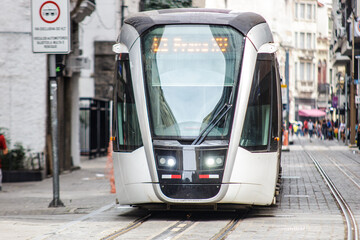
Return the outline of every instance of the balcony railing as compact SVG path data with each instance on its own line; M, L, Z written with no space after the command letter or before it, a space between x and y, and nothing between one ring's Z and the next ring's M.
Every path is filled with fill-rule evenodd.
M299 59L304 60L313 60L315 57L315 49L302 48L298 49L300 50L299 55Z
M311 81L305 80L297 80L296 85L296 89L300 92L305 92L309 93L314 91L314 82L310 80Z
M328 93L329 89L329 84L325 83L320 83L322 84L318 84L318 92L322 94L324 94Z

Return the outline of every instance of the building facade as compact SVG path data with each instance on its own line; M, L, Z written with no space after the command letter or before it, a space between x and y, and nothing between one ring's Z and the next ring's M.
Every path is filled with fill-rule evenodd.
M23 0L17 1L3 0L0 12L0 107L0 128L10 142L9 149L13 149L15 144L19 143L30 153L40 153L46 155L48 173L51 173L51 160L52 156L49 99L48 66L48 55L41 53L34 54L32 50L31 15L31 1ZM72 166L80 166L78 128L79 116L78 103L78 79L79 71L74 71L73 65L60 73L64 74L58 77L57 97L58 105L58 145L60 170L70 170ZM63 59L60 63L68 63L70 59L79 55L78 40L78 24L95 9L95 0L76 1L78 0L70 0L71 22L71 53L65 56L57 54L57 59Z
M333 67L332 75L333 79L331 87L333 90L334 107L337 111L334 113L334 117L345 123L350 132L350 143L355 145L355 125L360 121L360 113L358 110L359 103L355 102L356 97L355 96L359 94L359 85L357 79L359 79L359 62L358 57L360 54L360 2L357 0L334 0L333 3L332 19L333 31L330 48L331 60Z
M6 138L11 141L9 149L12 149L15 143L20 143L26 148L33 152L45 152L46 127L47 69L47 59L45 54L32 54L31 27L31 2L24 0L18 1L4 0L0 9L0 128L3 128Z
M223 7L240 11L250 11L258 13L264 17L268 22L273 33L275 43L278 45L278 57L281 74L285 85L286 52L289 52L289 63L288 67L289 73L289 121L305 120L298 114L299 110L321 109L329 113L330 107L328 101L331 95L329 84L329 75L330 70L329 61L329 50L331 29L329 23L332 8L331 1L303 0L296 0L280 1L276 0L262 1L229 0L224 1L206 0L206 7Z

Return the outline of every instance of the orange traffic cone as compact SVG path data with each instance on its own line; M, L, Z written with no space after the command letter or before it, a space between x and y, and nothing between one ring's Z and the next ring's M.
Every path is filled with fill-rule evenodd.
M289 136L288 132L289 134L288 130L285 130L283 136L283 137L282 151L288 151L290 150L288 144L289 146Z
M110 139L108 150L107 158L107 162L106 166L107 172L110 182L111 189L110 192L112 193L116 193L115 183L114 172L113 164L112 153L112 142Z
M288 146L288 130L285 130L284 135L284 139L283 144L284 146Z

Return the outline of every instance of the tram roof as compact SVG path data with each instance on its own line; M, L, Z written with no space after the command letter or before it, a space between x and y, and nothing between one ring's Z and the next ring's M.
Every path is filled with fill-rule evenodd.
M125 19L125 23L134 27L140 35L147 30L155 25L176 24L203 24L226 25L231 26L238 30L245 35L255 26L262 23L266 23L265 19L261 15L250 12L235 12L230 10L220 9L191 8L180 8L178 9L169 9L140 12Z

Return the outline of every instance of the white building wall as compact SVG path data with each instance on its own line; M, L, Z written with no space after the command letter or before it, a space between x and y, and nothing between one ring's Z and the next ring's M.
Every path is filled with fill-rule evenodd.
M46 95L47 91L46 86L47 77L46 64L46 54L32 54L31 31L31 1L25 0L1 0L2 5L0 9L0 128L7 128L7 136L11 141L10 149L17 141L34 152L42 152L45 148L46 120Z

